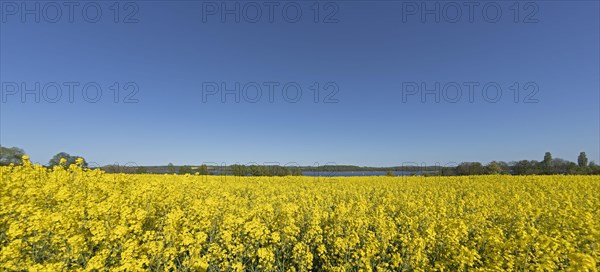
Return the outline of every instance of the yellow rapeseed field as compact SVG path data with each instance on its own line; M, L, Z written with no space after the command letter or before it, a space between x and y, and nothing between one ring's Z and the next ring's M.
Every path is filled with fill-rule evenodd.
M56 271L73 270L96 271L438 271L540 271L544 270L597 271L600 267L600 176L521 176L419 177L347 177L343 178L289 177L252 177L131 174L107 174L73 165L66 169L60 166L49 169L31 163L25 157L23 165L0 167L0 271Z

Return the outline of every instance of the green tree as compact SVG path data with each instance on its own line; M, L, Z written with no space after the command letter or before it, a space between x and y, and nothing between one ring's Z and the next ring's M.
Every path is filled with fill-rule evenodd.
M567 174L569 173L574 174L578 172L577 165L574 163L560 158L557 158L553 159L552 164L551 171L546 173L549 174Z
M534 160L529 161L527 160L522 160L517 162L512 166L514 174L519 175L526 175L539 174L539 170L538 166L541 164Z
M600 174L600 165L596 164L596 162L592 161L589 164L589 174L593 174L597 175Z
M61 158L66 160L66 162L65 166L67 167L75 163L78 158L83 158L79 156L72 156L69 154L65 152L59 152L51 158L48 164L51 167L61 164L60 163ZM83 167L87 167L88 165L86 160L84 159Z
M393 171L387 171L386 174L386 176L390 177L394 177L395 175Z
M234 176L245 176L247 171L246 168L246 166L237 164L234 164L230 166L231 171Z
M482 164L478 162L464 162L459 164L456 168L457 174L460 175L480 175L484 173L484 168Z
M199 167L198 172L201 175L207 175L209 174L207 165L205 164L203 164Z
M167 171L170 173L176 173L176 170L175 166L171 163L170 162L167 166Z
M543 160L541 163L541 167L542 173L549 174L551 174L555 172L555 168L554 171L552 168L553 164L553 160L552 156L550 152L546 152Z
M191 166L184 165L184 166L179 167L178 173L181 174L190 174L192 173L192 169Z
M578 157L578 166L581 167L587 167L588 165L588 159L585 152L580 152L579 156Z
M21 163L21 159L24 154L25 156L25 154L24 150L16 147L11 147L9 148L0 146L0 166L4 165L8 165L12 163L17 164Z
M552 162L552 156L550 152L546 152L544 156L544 158L542 162L544 166L550 166Z
M137 167L136 172L138 174L143 174L147 173L147 169L145 167L141 166L139 167Z
M501 165L497 162L495 161L491 161L486 167L486 173L491 174L497 174L501 173L502 169Z

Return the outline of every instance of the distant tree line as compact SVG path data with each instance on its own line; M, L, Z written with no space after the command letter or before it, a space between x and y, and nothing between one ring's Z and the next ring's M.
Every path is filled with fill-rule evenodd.
M364 167L349 165L334 165L312 166L300 167L300 171L321 172L357 172L384 171L387 176L393 176L395 172L401 172L426 175L439 175L446 176L469 175L501 174L522 175L541 175L564 174L600 174L600 166L593 161L588 163L588 159L585 152L581 152L578 157L577 163L568 161L560 158L553 158L550 152L546 152L542 161L530 160L525 160L508 162L500 161L493 161L485 165L479 162L463 162L457 165L451 166L427 166L418 164L392 167Z
M593 161L589 162L585 152L580 152L576 163L560 158L553 158L551 152L546 152L541 161L531 160L524 160L508 162L500 161L493 161L485 165L479 162L463 162L454 166L434 166L410 165L391 167L364 167L349 165L296 166L262 165L247 165L235 164L227 166L208 166L204 164L197 166L184 165L176 166L170 163L166 166L108 165L99 168L109 173L135 173L142 174L146 173L173 174L223 175L248 176L277 176L300 175L304 172L358 172L383 171L388 176L394 176L396 172L403 172L418 175L434 175L451 176L496 174L529 175L575 174L582 175L591 174L600 175L600 166ZM21 157L26 154L24 150L16 147L6 147L0 146L0 166L21 163ZM66 167L75 163L77 158L83 158L79 156L73 156L65 152L60 152L52 157L48 163L48 168L61 164L61 158L66 162L62 164ZM88 167L88 163L84 160L83 167Z
M294 167L288 167L276 165L245 165L235 164L230 166L231 173L235 176L297 176L302 175L301 169Z
M100 167L103 170L108 173L127 173L134 174L132 173L141 174L188 174L209 175L210 173L207 165L203 164L199 166L189 166L191 165L176 166L170 163L166 166L139 166L130 164L124 165L108 165Z
M147 173L162 174L187 174L210 175L224 175L247 176L277 176L300 175L302 174L301 170L297 168L274 165L245 165L235 164L227 166L208 166L205 164L198 166L185 165L181 166L176 166L170 163L166 166L128 166L110 165L102 167L102 169L109 173L134 173L143 174Z
M532 175L574 174L584 175L587 174L600 174L600 167L594 162L588 163L588 159L585 152L581 152L578 157L577 163L558 158L553 158L550 152L546 152L542 161L530 160L523 160L509 163L500 161L493 161L485 166L478 162L464 162L458 165L455 169L455 173L452 173L452 169L444 169L446 175L471 175L494 174Z

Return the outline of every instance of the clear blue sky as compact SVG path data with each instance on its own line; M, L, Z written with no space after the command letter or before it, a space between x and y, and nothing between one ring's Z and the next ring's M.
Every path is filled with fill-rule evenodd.
M255 5L240 7L242 15L238 24L233 15L207 14L216 2L184 1L152 1L120 6L116 24L113 2L97 2L102 13L97 23L92 23L96 6L87 8L87 17L82 16L83 1L75 7L71 23L67 7L59 6L63 15L54 24L56 6L41 6L40 22L31 14L22 14L21 6L3 6L0 30L0 72L3 100L0 106L0 145L22 147L36 162L45 163L55 154L62 151L83 156L89 161L100 164L135 162L139 165L222 163L295 163L306 165L331 163L376 166L401 165L408 162L445 164L449 162L534 159L541 160L545 152L573 161L584 150L590 160L600 161L599 1L540 1L531 6L519 5L519 18L515 18L513 1L498 2L502 15L493 24L494 9L484 18L481 1L474 9L473 22L468 21L468 7L461 6L461 18L454 24L455 7L439 1L442 14L437 24L433 15L408 14L412 2L361 1L320 3L318 23L314 23L315 1L298 1L303 16L291 24L296 6L288 7L288 17L282 17L283 1L274 7L273 22L269 22L269 10L261 0ZM227 95L224 104L219 94L204 96L207 82L225 83L232 90L236 84L275 82L272 103L266 86L258 103L250 103L255 94L253 87L237 104L233 95ZM424 83L432 90L437 82L449 92L436 103L433 93L423 102L419 93L407 86ZM292 81L302 87L302 96L296 104L284 100L281 86ZM94 81L102 88L102 96L96 104L84 100L81 86ZM487 102L482 93L482 86L493 81L502 88L502 95L496 103ZM464 85L462 96L455 104L448 101L456 95L451 83L477 82L472 102ZM35 82L40 82L40 103L31 93L21 100L24 89L35 90ZM134 103L122 103L132 89L128 81L139 87ZM330 81L340 87L328 104L322 102L333 89L324 87ZM51 82L62 85L62 97L55 103L50 103L56 92ZM120 82L119 103L114 102L113 82ZM319 103L314 102L313 82L320 82ZM77 82L70 103L67 82ZM519 82L519 102L514 103L514 82ZM257 6L262 9L257 23L251 23ZM94 100L94 88L88 88L87 100ZM488 88L488 99L494 99L494 88ZM287 99L294 99L294 88L290 88ZM523 103L537 85L537 93ZM126 18L137 23L122 23ZM233 8L235 1L226 2ZM27 2L32 9L35 2Z

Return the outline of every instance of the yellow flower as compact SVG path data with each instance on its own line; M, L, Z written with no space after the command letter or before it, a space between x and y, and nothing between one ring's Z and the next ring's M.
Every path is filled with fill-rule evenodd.
M84 164L84 159L82 158L77 158L75 163L80 166Z
M107 174L99 170L81 170L85 162L80 158L68 168L32 165L24 155L24 164L0 167L0 239L4 246L0 250L0 271L28 270L33 271L143 271L150 270L229 271L444 271L467 270L498 271L531 270L597 271L599 267L600 249L600 176L487 176L423 178L407 177L402 180L376 177L349 177L330 179L271 177L267 178L196 175Z

